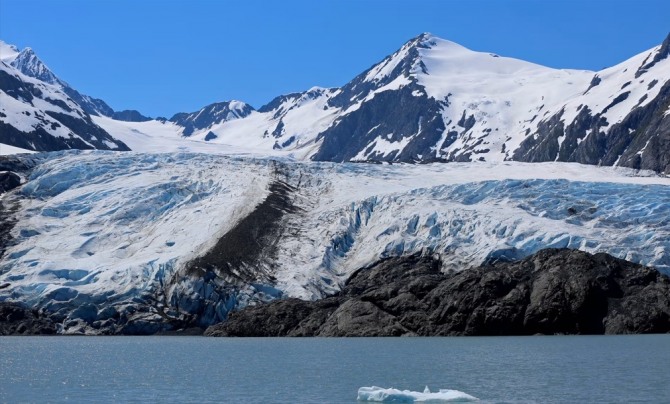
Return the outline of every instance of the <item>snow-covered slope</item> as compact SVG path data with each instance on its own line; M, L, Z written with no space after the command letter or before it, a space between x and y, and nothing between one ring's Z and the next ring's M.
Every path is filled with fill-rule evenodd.
M48 84L55 86L61 91L71 97L73 102L77 104L87 113L93 115L99 115L112 116L114 112L103 100L93 98L82 94L75 90L67 83L56 76L36 54L33 49L28 47L20 50L13 45L0 41L0 59L8 65L24 75Z
M566 247L603 252L670 271L669 179L648 172L560 163L488 163L408 165L375 165L320 163L188 153L148 154L87 151L44 154L16 158L36 167L20 173L25 185L2 196L2 204L16 212L3 219L10 237L2 240L6 252L0 262L0 300L16 300L56 313L66 332L113 333L145 333L173 327L210 324L224 319L230 310L285 295L312 299L337 290L353 271L386 256L420 253L439 254L445 269L461 270L488 261L520 258L546 247Z
M92 116L94 122L116 138L125 143L133 151L156 153L186 152L212 154L241 155L264 157L286 155L291 153L274 150L266 144L254 145L234 136L205 140L206 135L201 133L190 137L182 137L184 128L170 121L151 120L143 122L132 122L120 121L107 117ZM232 143L225 143L228 139Z
M536 161L574 161L592 164L619 165L670 172L670 154L668 148L670 124L665 113L670 106L670 59L670 36L660 45L611 68L598 72L553 69L489 53L477 52L424 33L340 89L329 104L341 106L343 112L331 127L319 135L324 144L314 156L316 160L459 161L492 161L513 160Z
M34 151L20 148L0 143L0 155L10 155L26 153L35 153Z
M2 140L32 150L45 151L74 148L79 149L97 148L101 149L124 150L122 145L110 146L116 142L100 128L91 122L90 116L108 116L119 120L140 121L150 120L136 111L120 111L116 112L103 101L80 93L55 75L30 47L21 50L0 40L0 59L3 73L0 88L5 97L10 94L18 103L3 97L4 110L9 112L15 116L9 119L0 115L0 122L11 127L3 125ZM33 109L40 107L32 104L32 98L27 98L17 92L26 90L22 88L27 86L27 91L32 93L32 97L43 98L51 105L40 111L40 115L50 115L51 121L38 124L29 116L34 116ZM73 136L84 139L86 143L59 140L64 133L54 134L55 121L67 127ZM53 106L62 101L58 106L66 105L65 112L73 116L75 120L64 117L65 122L53 115L62 112ZM104 137L107 142L100 143ZM56 139L49 138L46 134L50 135ZM75 115L70 114L74 110Z
M518 160L533 161L573 161L591 164L618 165L636 168L643 168L670 173L670 118L667 113L670 109L670 34L663 43L620 64L596 73L585 91L569 101L545 110L537 124L531 128L530 135L525 138L519 148L509 155Z
M279 96L266 105L256 110L248 104L238 101L233 101L211 104L195 112L175 114L169 121L176 125L174 132L175 138L183 136L182 147L191 150L203 150L197 143L206 142L216 145L208 150L233 149L261 155L273 154L278 156L291 155L302 160L314 154L318 146L315 142L318 135L329 127L337 116L339 109L328 106L328 100L337 90L315 87L305 92ZM112 133L116 130L114 122L100 120L100 125ZM144 148L135 148L131 146L132 150L148 152L153 151L152 147ZM130 124L125 126L144 132L139 126ZM123 138L131 144L136 144L131 139Z
M86 112L64 92L63 87L58 84L52 84L26 75L0 60L0 142L9 145L24 149L39 151L47 151L65 149L89 149L128 150L126 145L112 137L105 131L94 123ZM44 70L32 59L23 59L20 52L12 62L23 61L25 65L33 68L45 78L48 74L48 69ZM4 49L9 48L4 44Z

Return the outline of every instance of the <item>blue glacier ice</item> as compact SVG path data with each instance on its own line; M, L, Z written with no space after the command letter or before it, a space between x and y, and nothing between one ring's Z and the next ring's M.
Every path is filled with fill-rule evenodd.
M231 310L284 296L315 299L337 291L354 271L385 257L421 253L439 256L444 270L466 270L481 263L520 259L544 248L575 248L594 253L603 252L670 273L670 179L630 170L572 165L565 171L560 163L534 164L511 163L499 164L370 165L296 162L289 160L185 153L157 154L76 151L39 154L30 158L38 162L23 186L3 196L3 203L15 206L12 240L0 262L0 283L10 285L0 290L0 300L20 301L58 314L63 320L63 331L93 333L122 321L143 321L151 330L167 318L207 325L225 319ZM289 198L294 206L281 217L272 250L243 269L257 271L259 278L239 283L215 275L216 269L200 275L189 272L189 262L201 256L268 197L272 181L283 181L291 187Z

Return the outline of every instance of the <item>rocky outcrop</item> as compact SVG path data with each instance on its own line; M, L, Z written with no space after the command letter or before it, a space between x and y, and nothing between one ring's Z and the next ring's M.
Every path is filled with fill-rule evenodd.
M197 130L208 128L216 124L232 120L243 118L251 114L255 110L250 105L237 101L213 103L197 111L190 113L177 113L169 120L184 128L183 132L183 136L190 136Z
M638 169L647 169L668 174L670 173L670 115L666 114L670 105L670 81L662 86L658 96L643 107L636 107L620 122L610 124L603 116L607 108L601 113L593 113L588 106L582 107L573 122L566 125L562 120L563 111L540 123L536 135L527 137L513 155L514 160L527 162L560 161L612 166L616 165ZM611 103L616 101L624 97L617 97ZM560 138L564 139L561 144Z
M495 264L455 273L446 274L439 272L439 261L429 257L414 256L388 259L360 270L352 276L339 294L314 302L287 299L245 309L231 315L226 322L207 328L206 335L214 336L404 336L494 335L670 333L670 279L653 269L628 262L603 253L594 255L580 251L563 249L546 249L520 261Z
M52 320L47 316L35 310L31 310L17 304L6 302L0 302L0 336L9 335L29 335L52 334L56 334L57 330L56 326ZM0 284L0 289L4 286Z
M351 113L345 115L318 136L323 142L318 152L314 155L313 160L342 162L353 160L374 161L399 161L403 162L434 161L423 156L436 155L432 151L446 129L441 115L445 102L440 102L428 97L417 84L410 84L396 91L387 91L379 93L372 100L362 103L360 108ZM380 143L388 143L391 150L386 150ZM385 150L379 152L378 146Z
M37 162L36 158L32 157L13 155L7 155L5 156L0 156L0 195L15 189L21 185L21 175L27 176ZM6 249L13 241L12 231L16 222L14 215L18 207L17 201L9 201L4 199L0 201L0 258L4 257ZM0 281L0 289L2 289L2 285Z
M152 119L143 115L139 111L135 110L124 110L122 111L117 111L113 113L112 118L116 120L131 122L146 122Z

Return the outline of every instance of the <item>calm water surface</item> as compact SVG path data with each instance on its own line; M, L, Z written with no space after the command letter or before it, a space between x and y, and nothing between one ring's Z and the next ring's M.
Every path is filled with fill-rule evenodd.
M306 403L355 403L358 387L373 385L423 391L424 386L461 390L490 403L594 403L635 402L670 403L670 335L644 336L445 338L355 339L222 339L196 337L0 337L0 402L147 402Z

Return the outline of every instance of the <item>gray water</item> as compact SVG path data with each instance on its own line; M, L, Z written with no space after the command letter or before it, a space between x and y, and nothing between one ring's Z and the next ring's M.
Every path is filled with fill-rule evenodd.
M358 387L373 385L423 391L423 387L457 389L491 403L564 403L635 402L670 403L670 335L645 336L589 336L460 338L280 339L238 339L191 337L0 337L0 402L164 402L287 403L355 403Z

